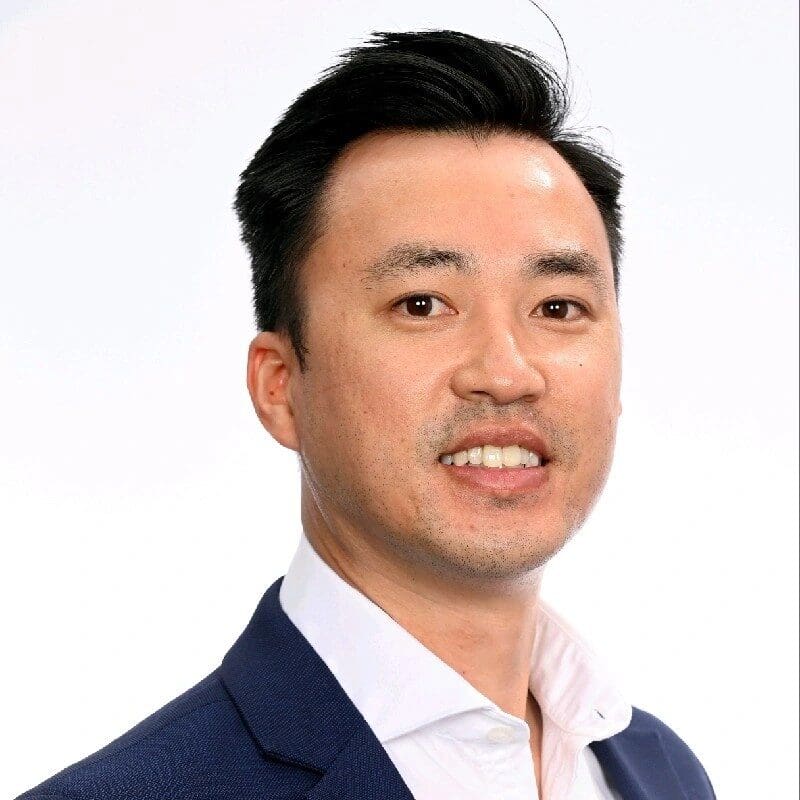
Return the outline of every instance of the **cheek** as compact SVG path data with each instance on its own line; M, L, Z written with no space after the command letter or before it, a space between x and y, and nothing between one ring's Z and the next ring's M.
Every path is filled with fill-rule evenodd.
M579 417L591 418L597 422L602 418L608 416L616 420L619 398L621 375L620 351L616 341L596 341L590 344L559 352L549 360L550 376L549 389L554 400L566 402Z
M391 448L409 446L401 440L404 432L415 429L415 416L420 414L420 396L424 390L418 365L408 364L399 359L396 352L388 352L380 341L343 328L336 337L328 337L314 366L318 373L313 390L317 397L313 404L348 452L371 461L380 461Z
M602 348L596 346L568 356L563 355L552 365L549 387L556 429L560 438L564 486L562 501L571 526L579 527L598 497L609 475L613 457L617 426L620 380L620 361L613 347Z
M556 436L565 462L577 471L604 472L613 452L619 415L620 367L618 352L613 346L603 347L596 343L569 354L563 352L549 363L547 406L552 410Z

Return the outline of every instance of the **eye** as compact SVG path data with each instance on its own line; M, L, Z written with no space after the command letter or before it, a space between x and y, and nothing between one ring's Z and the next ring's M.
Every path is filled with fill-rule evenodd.
M395 303L391 308L396 308L399 306L407 310L409 313L401 315L422 318L433 316L429 313L432 307L432 304L437 302L444 304L442 300L430 294L414 294L402 298Z
M543 302L537 308L542 308L542 316L547 319L569 322L578 320L589 312L582 303L564 298L553 298ZM446 305L440 298L430 294L413 294L400 299L393 304L392 309L400 307L404 312L402 316L421 318L436 316L432 311L435 303ZM570 306L578 311L570 316Z
M547 319L566 321L575 321L587 313L587 308L582 304L575 301L564 298L553 298L542 302L538 308L542 309L542 316ZM569 306L575 307L581 314L577 316L569 316Z

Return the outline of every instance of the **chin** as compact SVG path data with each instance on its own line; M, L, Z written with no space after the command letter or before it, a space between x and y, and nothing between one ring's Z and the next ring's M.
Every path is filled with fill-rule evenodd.
M419 542L412 560L441 576L451 580L470 581L507 580L521 577L541 568L561 549L568 538L560 528L556 534L537 531L520 527L516 534L510 533L507 526L505 530L496 530L491 533L474 531L457 537L450 536L425 538L424 544Z

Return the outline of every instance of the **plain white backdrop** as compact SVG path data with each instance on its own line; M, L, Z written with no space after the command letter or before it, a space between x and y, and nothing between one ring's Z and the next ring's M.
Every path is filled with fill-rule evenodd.
M452 28L529 47L565 70L559 39L539 10L525 0L451 1L144 0L134 3L5 1L0 8L0 594L3 642L0 795L10 798L105 744L213 670L246 623L262 593L287 567L299 534L299 475L294 453L272 441L254 415L244 383L247 346L253 334L248 261L231 206L239 174L287 105L342 51L376 30ZM624 339L623 410L612 477L587 524L548 567L542 595L578 627L618 676L631 701L673 727L704 763L720 799L794 797L798 788L797 396L798 392L797 7L790 0L656 3L560 1L545 4L567 42L576 102L575 124L589 127L625 168L625 251L620 288Z

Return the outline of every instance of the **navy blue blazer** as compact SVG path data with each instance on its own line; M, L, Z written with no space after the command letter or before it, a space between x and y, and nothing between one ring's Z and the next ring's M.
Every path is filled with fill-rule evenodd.
M16 800L414 800L378 739L320 657L286 615L279 602L280 577L265 593L245 631L226 655L220 667L202 681L96 753L62 771ZM669 727L650 714L634 707L630 727L611 738L590 744L611 784L627 800L714 800L715 796L706 772L691 750ZM362 658L378 658L379 653L363 652Z

